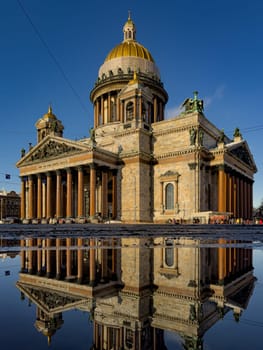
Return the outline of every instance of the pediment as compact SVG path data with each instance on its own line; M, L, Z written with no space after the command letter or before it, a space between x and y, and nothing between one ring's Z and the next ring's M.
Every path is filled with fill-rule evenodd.
M234 143L228 146L228 152L236 158L237 158L244 163L250 167L250 168L257 169L252 155L246 142L244 141L236 144Z
M19 166L29 164L34 162L51 160L55 158L64 157L75 154L85 151L89 151L91 150L90 146L84 144L80 144L79 142L66 139L58 137L51 137L49 136L44 139L38 144L29 151L17 164Z
M16 285L19 290L23 293L36 305L43 311L47 314L52 314L68 310L75 308L80 305L87 303L87 300L83 299L83 298L72 295L68 295L47 289L29 285L21 282L17 282Z
M153 97L151 90L148 87L141 83L137 83L132 85L128 84L119 92L119 95L120 99L125 99L127 94L133 93L138 94L138 90L140 90L142 95L147 99L147 100L152 101Z
M255 285L256 278L254 277L241 289L240 289L231 295L227 297L227 300L228 304L233 304L231 305L239 307L242 309L246 309L250 299L251 299Z

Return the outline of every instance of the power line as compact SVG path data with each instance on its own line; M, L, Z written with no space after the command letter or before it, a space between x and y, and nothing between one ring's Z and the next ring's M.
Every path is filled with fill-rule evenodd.
M38 29L25 9L20 0L17 0L17 2L25 16L29 22L39 39L43 45L46 49L49 55L61 73L64 79L68 85L79 102L84 111L87 112L87 109L85 105L82 101L79 95L76 90L71 83L57 59L46 42Z

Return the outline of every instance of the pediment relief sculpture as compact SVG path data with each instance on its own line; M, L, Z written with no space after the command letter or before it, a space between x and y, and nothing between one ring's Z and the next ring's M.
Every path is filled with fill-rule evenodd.
M81 149L73 146L71 146L63 142L64 143L59 143L53 140L50 140L49 142L45 144L34 152L30 157L28 160L29 161L43 160L48 158L52 158L65 154L75 153L81 151Z

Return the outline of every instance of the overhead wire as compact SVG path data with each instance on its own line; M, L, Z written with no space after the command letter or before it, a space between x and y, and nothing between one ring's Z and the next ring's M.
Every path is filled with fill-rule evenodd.
M24 6L21 2L20 0L16 0L26 18L32 27L37 36L43 45L46 49L49 55L55 64L73 93L79 102L84 111L87 112L87 108L83 102L80 96L70 81L61 65L58 60L54 54L51 50L45 39L44 39L39 30L31 18L29 14L26 10Z

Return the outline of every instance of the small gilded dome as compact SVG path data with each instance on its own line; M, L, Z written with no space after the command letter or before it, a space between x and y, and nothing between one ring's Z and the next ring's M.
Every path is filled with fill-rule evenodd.
M55 120L58 118L53 114L52 109L52 108L53 107L49 106L48 111L48 113L44 114L42 118L42 119L49 120Z

